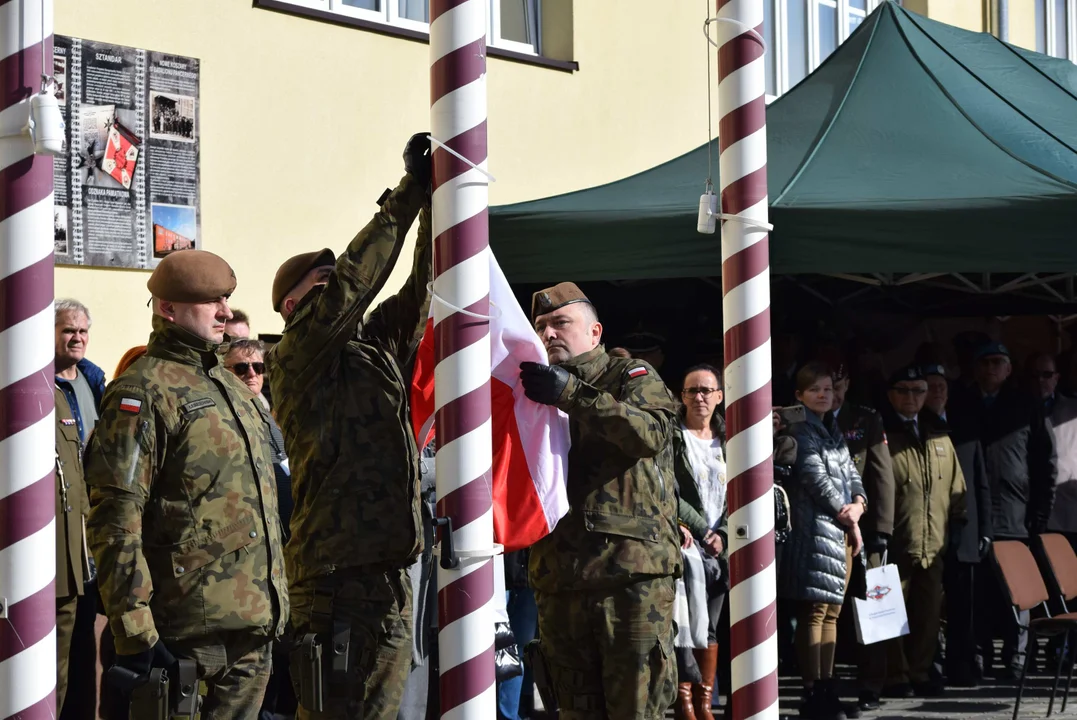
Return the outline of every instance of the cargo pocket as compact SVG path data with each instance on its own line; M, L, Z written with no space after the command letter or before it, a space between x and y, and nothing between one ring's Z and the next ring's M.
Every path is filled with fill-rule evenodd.
M676 695L677 676L672 631L660 635L650 653L648 665L649 677L639 685L647 689L648 695L644 717L663 717L666 709L673 705Z
M195 571L259 541L253 516L247 515L218 530L209 542L200 545L193 542L181 544L171 555L173 577L179 578Z
M659 543L659 523L656 519L639 517L632 515L611 514L592 510L584 512L584 524L587 531L630 538L647 542Z

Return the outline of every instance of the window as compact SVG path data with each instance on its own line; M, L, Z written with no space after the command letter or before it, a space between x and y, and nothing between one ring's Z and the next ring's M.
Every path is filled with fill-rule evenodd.
M430 0L284 0L287 4L324 11L361 20L422 32L429 32ZM541 0L489 0L487 43L491 46L530 55L538 55L540 51Z
M764 29L768 50L766 68L768 96L777 96L789 90L825 61L827 57L859 27L869 13L880 4L883 0L764 0Z
M1067 58L1077 63L1077 0L1035 0L1036 51L1060 58Z

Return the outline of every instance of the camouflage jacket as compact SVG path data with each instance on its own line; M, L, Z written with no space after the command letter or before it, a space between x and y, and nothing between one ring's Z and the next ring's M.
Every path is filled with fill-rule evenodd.
M119 654L135 654L162 640L197 637L218 631L241 630L274 637L282 632L288 616L288 601L267 414L259 400L220 361L216 346L155 315L147 353L107 387L99 421L84 462L91 505L86 531L98 568L100 590Z
M65 394L60 388L56 387L54 391L57 428L56 433L56 566L55 589L57 598L84 594L83 586L87 571L87 560L84 548L83 522L89 507L81 459L82 445L77 424Z
M286 554L292 584L344 569L366 566L406 567L422 550L420 510L420 458L409 420L409 366L428 318L432 252L428 211L422 211L412 273L400 292L381 303L364 321L364 316L394 267L409 229L426 201L425 189L407 175L367 226L361 230L338 260L326 286L310 291L289 318L281 339L268 356L270 381L277 419L283 431L292 474L294 506Z
M604 589L624 586L654 576L679 575L681 567L680 534L677 525L678 503L675 495L671 436L677 420L675 400L653 369L642 361L610 357L601 346L561 365L573 375L557 406L569 415L571 438L567 482L570 510L550 534L533 546L528 570L532 586L542 592L551 593L582 589Z

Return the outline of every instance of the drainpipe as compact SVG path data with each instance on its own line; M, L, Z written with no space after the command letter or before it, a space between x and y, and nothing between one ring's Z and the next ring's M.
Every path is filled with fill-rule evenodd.
M998 30L997 35L999 40L1005 42L1009 42L1009 25L1008 0L996 0L997 4L997 12Z

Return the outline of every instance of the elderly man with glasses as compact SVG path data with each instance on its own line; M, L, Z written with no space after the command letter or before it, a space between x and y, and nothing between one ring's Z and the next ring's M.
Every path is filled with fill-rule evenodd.
M907 687L919 696L933 696L941 692L941 686L932 682L930 672L937 647L943 587L943 563L952 528L965 523L965 480L945 421L925 406L928 384L919 367L912 365L898 371L890 379L888 397L890 406L883 413L896 486L894 528L888 560L898 566L909 619L910 635L886 642L886 685L902 694ZM877 693L883 689L877 684L871 690Z

